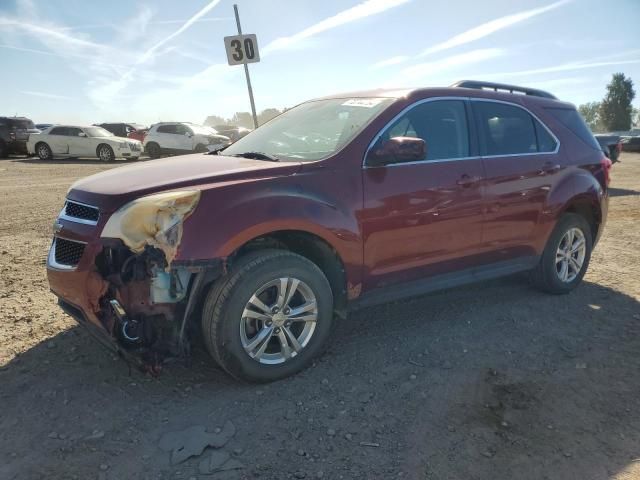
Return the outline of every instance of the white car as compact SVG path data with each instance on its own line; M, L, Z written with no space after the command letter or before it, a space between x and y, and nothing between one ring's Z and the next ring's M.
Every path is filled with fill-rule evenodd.
M138 159L142 152L142 143L137 140L114 136L112 133L100 127L92 126L78 126L54 125L37 134L30 134L27 144L28 154L37 154L40 159L47 160L57 157L96 157L103 161L112 161L116 159Z
M218 132L212 128L185 122L164 122L152 125L144 139L144 149L147 154L153 158L156 158L163 154L175 154L201 152L205 152L225 147L231 143L228 137L218 134Z

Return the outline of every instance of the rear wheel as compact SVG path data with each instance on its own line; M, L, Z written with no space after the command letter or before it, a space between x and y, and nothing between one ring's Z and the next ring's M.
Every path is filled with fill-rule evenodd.
M98 146L97 151L97 155L100 160L104 162L111 162L115 160L115 155L113 150L111 146L104 144Z
M321 351L330 333L333 317L333 297L329 283L320 269L306 258L286 251L265 250L251 254L240 260L230 273L215 284L206 298L202 318L202 326L205 343L211 355L228 373L237 378L253 382L269 382L289 376L308 366Z
M149 142L145 147L145 150L148 155L152 158L156 158L160 157L161 153L161 151L160 147L157 143L153 142Z
M591 229L588 222L578 214L569 213L562 216L558 222L548 241L539 263L532 273L532 280L535 286L546 292L556 294L568 293L580 283L586 272L589 264L593 244Z
M36 145L36 152L38 156L41 160L49 160L53 158L52 152L50 147L46 143L42 142Z

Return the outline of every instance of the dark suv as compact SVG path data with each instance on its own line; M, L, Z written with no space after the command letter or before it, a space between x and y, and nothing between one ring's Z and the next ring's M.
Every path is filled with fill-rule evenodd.
M573 105L559 101L547 92L505 85L465 81L448 88L359 92L311 100L284 113L217 154L195 154L124 167L85 178L72 185L57 223L48 261L48 280L62 307L122 353L155 370L166 356L188 356L193 339L202 338L213 359L231 375L250 381L270 381L293 374L308 365L327 343L334 318L344 318L350 309L528 270L535 286L554 294L568 293L581 282L606 221L610 164Z
M31 119L24 117L0 117L0 158L4 158L9 154L28 154L26 145L30 134L35 133L39 133Z

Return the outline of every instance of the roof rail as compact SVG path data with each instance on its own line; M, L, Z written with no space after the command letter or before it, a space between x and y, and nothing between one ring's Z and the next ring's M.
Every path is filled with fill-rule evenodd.
M558 99L553 95L545 91L531 88L513 85L496 83L470 80L462 80L451 85L451 87L456 87L476 89L482 90L487 89L497 91L505 91L511 93L519 93L527 95L553 99Z

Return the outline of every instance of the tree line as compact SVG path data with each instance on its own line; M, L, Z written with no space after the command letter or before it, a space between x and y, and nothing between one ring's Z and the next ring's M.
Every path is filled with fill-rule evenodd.
M227 125L233 125L253 129L254 127L252 116L250 112L237 112L230 118L226 119L217 115L211 115L206 118L204 122L204 126ZM284 112L287 109L280 110L276 108L268 108L263 110L257 115L258 125L261 125Z
M604 98L599 102L589 102L581 105L577 108L585 121L593 132L599 133L604 132L627 131L634 127L640 126L640 110L632 106L632 102L635 97L635 91L633 87L633 81L622 73L614 73L611 81L607 86L607 91Z

